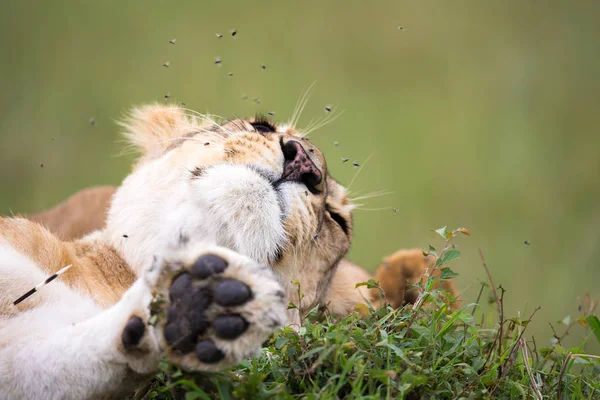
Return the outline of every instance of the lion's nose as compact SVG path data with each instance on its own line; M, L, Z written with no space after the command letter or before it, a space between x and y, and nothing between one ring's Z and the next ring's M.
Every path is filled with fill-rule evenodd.
M321 172L309 157L306 151L298 141L291 140L281 145L285 160L284 163L283 174L280 181L284 182L287 181L300 182L306 184L306 186L310 188L320 184L322 180L322 176Z

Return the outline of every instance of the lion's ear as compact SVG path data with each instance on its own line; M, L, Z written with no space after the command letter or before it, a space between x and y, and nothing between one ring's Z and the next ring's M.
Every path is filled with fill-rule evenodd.
M181 137L188 133L191 125L185 113L180 107L173 105L166 105L154 104L132 109L130 115L119 124L125 129L124 134L127 140L140 152L145 156L152 156L160 154L172 143L174 139Z

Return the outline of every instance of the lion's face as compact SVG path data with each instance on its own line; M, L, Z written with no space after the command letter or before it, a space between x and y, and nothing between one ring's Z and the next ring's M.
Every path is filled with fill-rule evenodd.
M126 126L130 139L144 151L144 156L114 197L107 223L107 234L134 268L142 267L163 247L180 237L188 237L227 247L273 267L280 274L282 283L289 286L288 292L294 291L290 280L298 280L305 295L302 304L309 308L322 296L335 266L349 248L352 226L350 211L351 207L343 188L328 175L324 156L316 146L293 129L265 120L233 120L220 125L185 115L181 109L174 107L150 106L136 111Z

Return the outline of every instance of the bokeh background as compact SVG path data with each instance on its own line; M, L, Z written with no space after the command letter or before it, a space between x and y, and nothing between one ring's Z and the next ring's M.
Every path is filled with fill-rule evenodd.
M0 15L0 214L30 212L52 206L78 190L96 184L119 184L128 172L134 156L121 154L117 121L133 105L157 101L185 102L190 109L229 117L274 112L276 120L288 120L302 91L316 81L300 125L324 116L328 104L339 117L310 135L327 155L333 176L350 187L354 197L384 191L392 194L363 200L355 215L356 234L350 258L373 270L382 257L401 247L441 246L441 241L430 228L466 226L474 235L456 240L464 257L452 266L459 273L458 284L468 302L476 298L485 275L476 250L481 246L496 282L505 287L507 314L528 316L538 304L542 306L530 329L540 344L548 343L551 333L548 323L577 315L577 298L587 289L594 298L600 296L600 131L600 2L590 1L477 1L427 2L350 0L286 2L280 1L59 1L3 0ZM572 335L579 341L585 331L575 328ZM221 57L222 67L215 65L215 57Z

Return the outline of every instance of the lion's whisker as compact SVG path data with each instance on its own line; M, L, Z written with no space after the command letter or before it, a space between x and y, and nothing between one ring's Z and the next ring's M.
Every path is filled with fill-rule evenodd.
M392 208L391 207L373 208L365 208L357 207L353 209L357 211L375 211L392 210Z
M348 197L350 201L353 202L358 200L362 200L374 198L392 194L395 192L383 191L378 191L361 196L353 198Z
M312 89L316 83L315 80L307 89L302 92L297 102L293 113L289 123L291 127L295 128L304 109L308 102L310 95Z
M348 186L347 185L348 191L352 186L352 185L358 176L359 174L366 165L370 159L371 159L374 154L373 152L372 154L367 157L367 158L361 165L358 169L356 173Z
M341 110L341 111L332 116L331 114L328 114L324 117L315 120L314 125L310 125L305 129L302 132L303 136L306 137L311 133L334 121L340 116L344 113L345 110Z

